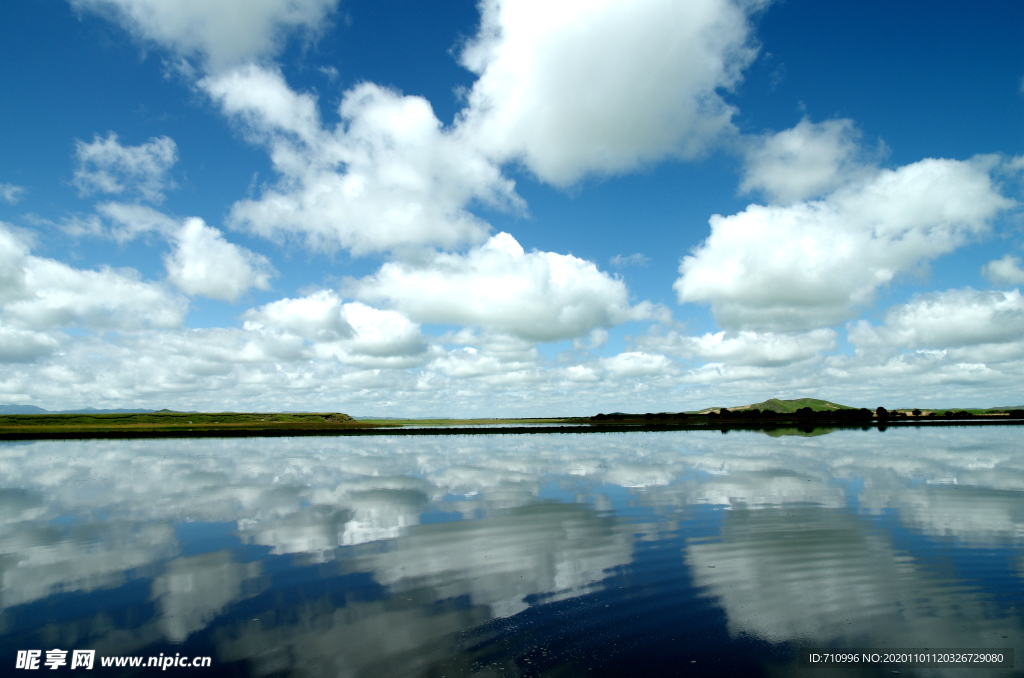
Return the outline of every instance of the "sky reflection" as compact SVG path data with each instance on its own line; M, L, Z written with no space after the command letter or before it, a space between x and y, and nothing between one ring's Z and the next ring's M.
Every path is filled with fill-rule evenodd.
M438 670L465 676L503 668L501 675L621 671L622 663L680 662L690 655L733 657L749 671L793 668L793 648L804 645L1021 648L1024 586L1024 456L1016 445L1019 429L844 431L814 437L698 432L622 434L38 442L0 445L0 634L6 655L29 646L95 648L99 654L145 654L180 645L246 674L423 675Z

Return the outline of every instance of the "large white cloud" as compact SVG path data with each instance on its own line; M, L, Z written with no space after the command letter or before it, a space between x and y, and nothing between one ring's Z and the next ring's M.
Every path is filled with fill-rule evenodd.
M612 0L563 2L483 0L480 32L461 52L461 63L480 76L470 92L458 127L499 160L521 159L541 180L568 186L587 174L616 174L668 156L693 157L730 127L735 109L724 102L718 91L734 86L756 53L751 46L748 13L763 3L726 0Z
M965 161L928 159L892 170L881 170L838 189L821 200L796 203L785 207L752 205L742 212L728 217L716 215L711 218L711 235L680 262L681 277L673 284L680 302L709 303L719 324L727 329L799 330L831 325L851 317L855 309L871 302L877 289L904 272L912 271L933 258L952 251L986 229L990 219L1014 203L997 191L989 174L997 160L988 156Z
M163 191L173 185L166 174L177 161L177 147L174 141L166 136L153 138L137 146L122 146L115 133L110 132L105 139L96 134L92 143L76 141L76 157L78 162L73 181L82 196L98 193L114 194L135 193L147 200L160 203L163 199Z
M583 336L592 330L650 316L653 310L648 303L630 307L626 285L598 269L594 263L568 255L536 251L527 254L510 234L500 233L465 255L439 253L423 263L388 262L377 273L352 283L352 291L357 297L370 301L383 301L420 322L461 324L480 327L535 341L555 341Z
M209 68L216 70L248 60L276 53L290 29L316 33L337 6L338 0L158 0L69 0L73 6L111 16L139 39L152 41L185 57L199 57Z
M513 183L502 176L499 168L474 148L442 127L425 98L402 95L367 82L346 92L339 110L342 120L333 130L323 128L313 96L292 92L279 73L251 65L198 83L221 107L224 113L238 120L251 140L267 145L281 179L275 186L265 188L260 198L237 201L231 212L230 222L266 237L298 234L313 248L347 248L356 254L428 245L451 247L484 239L489 226L465 209L474 201L502 208L522 208Z

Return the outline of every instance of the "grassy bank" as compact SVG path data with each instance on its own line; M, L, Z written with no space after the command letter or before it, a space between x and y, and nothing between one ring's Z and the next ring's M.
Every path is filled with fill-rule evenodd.
M849 408L813 411L807 408L791 412L752 409L693 413L628 414L619 413L583 418L401 419L355 419L343 413L193 413L165 412L138 414L82 414L0 415L0 440L123 438L234 437L260 437L334 435L462 435L508 433L567 433L690 430L756 430L778 435L821 433L842 428L880 428L911 426L1022 425L1024 420L1005 414L972 415L963 411L953 416L879 416L874 412Z

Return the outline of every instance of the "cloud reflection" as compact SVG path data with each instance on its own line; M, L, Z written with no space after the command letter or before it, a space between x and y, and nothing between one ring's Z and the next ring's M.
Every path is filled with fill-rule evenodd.
M983 595L897 545L877 517L892 516L911 534L959 548L1019 548L1024 541L1024 458L1017 450L1015 429L983 429L967 435L955 430L837 432L827 436L774 438L752 433L697 433L433 437L45 442L0 445L0 618L0 629L14 610L58 593L111 590L133 581L148 581L152 618L123 628L95 622L95 644L120 653L163 639L175 643L212 628L223 661L246 659L258 675L301 668L330 673L419 672L458 645L457 636L489 620L512 617L532 606L600 591L612 576L635 569L640 540L657 541L687 530L686 514L707 505L724 516L715 536L686 539L681 556L699 590L725 610L730 633L775 641L936 644L992 646L992 637L1020 633L1019 621L1006 619ZM241 562L231 543L290 560L292 567L320 566L322 578L362 573L381 589L384 599L297 599L289 612L232 622L232 608L272 587L262 561ZM186 523L230 525L232 534L197 551L178 527Z

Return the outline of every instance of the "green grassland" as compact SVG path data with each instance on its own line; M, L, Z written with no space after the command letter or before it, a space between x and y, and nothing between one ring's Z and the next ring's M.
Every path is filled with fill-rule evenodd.
M340 429L363 426L370 428L372 424L362 424L343 413L186 413L163 411L155 413L0 415L0 439L27 438L36 433L43 437L59 437L60 433L72 437L99 437L105 433L120 433L124 436L152 433L206 434L219 431L227 434L254 431L270 432L285 429Z
M585 421L581 419L515 419L511 418L475 419L369 419L357 420L344 413L244 413L224 412L218 413L176 412L165 410L153 413L84 414L34 414L0 415L0 440L7 439L118 437L167 437L301 435L324 435L394 430L400 428L446 429L487 425L545 425Z

